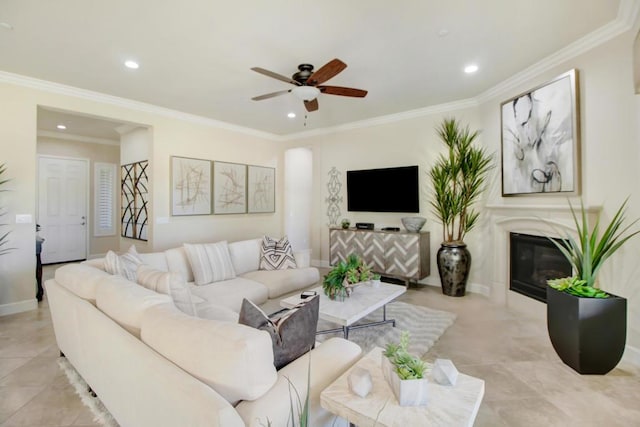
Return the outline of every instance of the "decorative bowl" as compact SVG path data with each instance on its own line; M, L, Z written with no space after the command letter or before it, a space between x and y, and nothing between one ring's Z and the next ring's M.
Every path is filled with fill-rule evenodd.
M426 218L422 217L405 217L401 219L402 223L406 230L410 232L414 232L416 233L420 231L426 222Z

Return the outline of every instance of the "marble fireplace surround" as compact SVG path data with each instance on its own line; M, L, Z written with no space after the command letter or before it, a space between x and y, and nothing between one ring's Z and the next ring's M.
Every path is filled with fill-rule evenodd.
M509 280L510 272L509 260L510 252L509 233L514 232L542 236L563 237L567 234L577 236L573 219L567 202L563 204L553 205L520 204L516 205L489 205L485 207L489 215L489 222L493 239L493 276L491 280L491 299L496 303L528 312L537 316L546 316L546 304L509 290ZM593 223L601 209L600 206L588 206L587 210L589 223ZM572 200L573 207L579 209L580 202Z

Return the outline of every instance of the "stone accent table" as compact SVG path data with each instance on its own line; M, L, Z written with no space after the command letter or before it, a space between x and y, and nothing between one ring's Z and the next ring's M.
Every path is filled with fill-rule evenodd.
M399 406L394 394L384 377L381 368L382 348L376 347L328 387L321 392L321 407L359 427L375 427L443 426L473 426L477 414L484 394L484 381L464 374L460 373L455 386L443 386L435 383L429 374L428 395L428 402L426 406L418 407L403 407ZM348 375L355 366L369 370L374 385L368 397L362 398L350 391L348 384Z
M321 333L344 332L344 338L348 338L349 330L389 323L395 327L395 319L386 319L386 305L407 291L405 287L382 282L377 287L369 283L360 285L354 289L350 297L346 297L342 300L331 300L325 294L321 286L311 289L320 295L319 310L319 318L340 325L341 328L319 331ZM356 322L379 308L383 308L383 317L381 321L355 325ZM302 301L300 296L296 295L281 300L280 305L286 308L292 308Z

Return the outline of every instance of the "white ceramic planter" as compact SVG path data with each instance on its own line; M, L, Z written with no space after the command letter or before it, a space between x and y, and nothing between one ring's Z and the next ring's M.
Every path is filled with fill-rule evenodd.
M400 406L426 406L428 398L428 381L426 378L409 380L401 380L395 372L392 363L382 354L381 367L385 378L393 391L397 399Z

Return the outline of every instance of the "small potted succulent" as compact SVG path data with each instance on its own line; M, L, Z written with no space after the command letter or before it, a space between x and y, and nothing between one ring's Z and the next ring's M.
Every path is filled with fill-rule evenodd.
M332 300L339 299L343 299L350 296L354 287L364 282L370 281L374 276L374 274L369 266L356 254L350 254L345 261L340 261L328 274L324 276L323 283L323 289L326 295Z
M350 220L345 218L346 219L342 219L341 224L342 229L348 229L350 226Z
M599 216L590 230L585 208L581 203L580 220L573 207L569 204L578 236L577 240L568 234L564 240L550 239L572 265L575 276L549 280L547 290L547 322L549 335L554 348L563 362L581 374L605 374L615 367L624 353L626 340L627 302L625 298L606 292L598 288L596 282L597 275L604 262L611 256L626 242L640 232L629 230L637 223L638 219L624 226L627 199L625 200L601 234L599 230Z
M399 344L391 343L387 345L382 357L382 368L385 378L393 390L400 406L419 406L426 405L427 401L427 386L428 380L424 378L427 370L427 364L416 356L412 355L408 352L409 338L409 333L406 331L402 331Z

